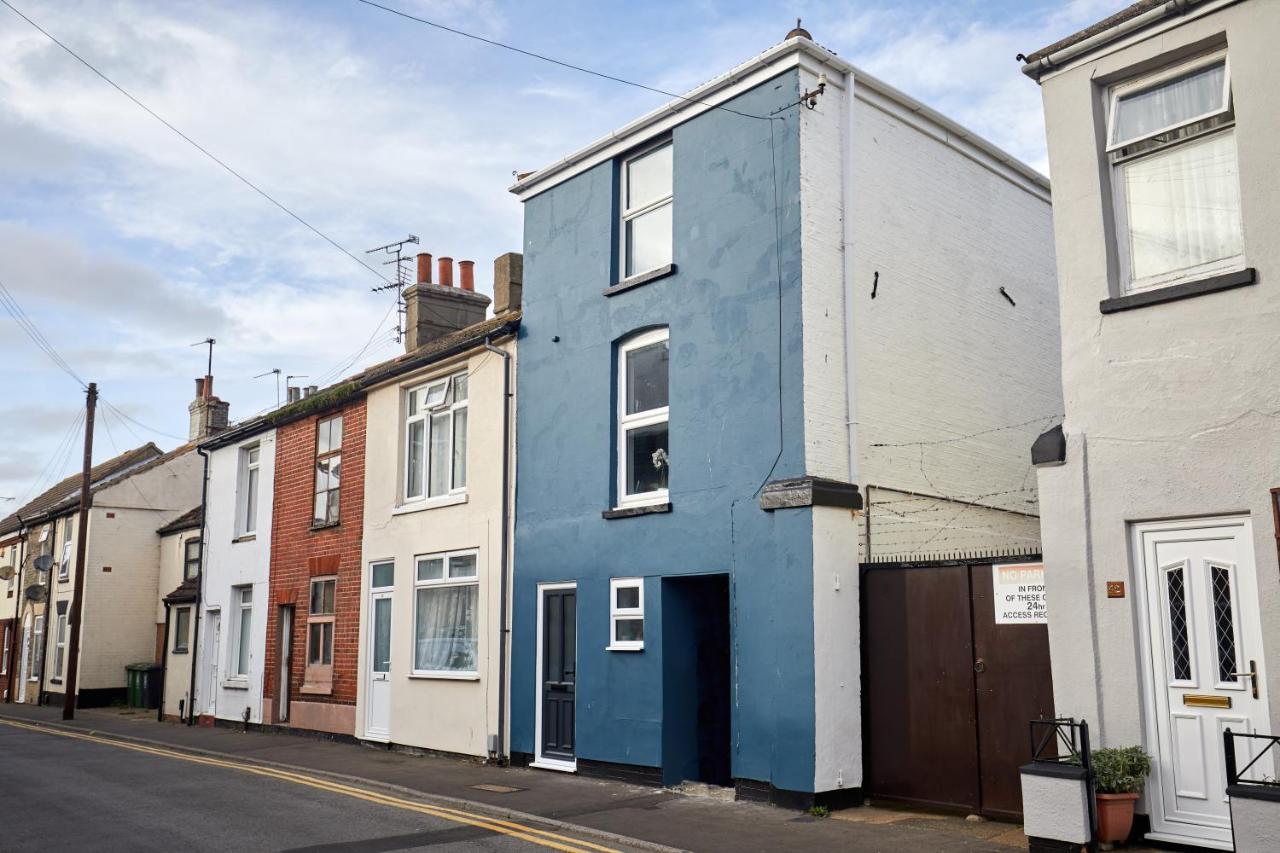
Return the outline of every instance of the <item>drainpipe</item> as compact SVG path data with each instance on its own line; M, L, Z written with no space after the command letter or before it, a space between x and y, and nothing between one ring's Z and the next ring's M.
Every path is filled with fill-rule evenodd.
M203 573L207 543L207 496L210 460L207 450L202 446L197 446L196 451L203 459L201 507L200 545L197 565L196 594L192 619L192 635L188 650L191 656L190 679L188 694L187 726L194 725L196 717L197 665L199 654L199 633L203 586Z
M854 152L854 87L856 83L852 70L845 73L845 124L842 151L842 268L844 299L844 328L846 364L847 430L848 452L848 483L858 484L858 464L856 378L856 339L854 327L855 271L854 207L855 201L853 170L855 161Z
M15 588L16 605L7 671L7 690L6 701L13 704L21 676L17 669L20 641L22 606L25 599L22 584L27 528L20 514L15 514L19 522L18 534L19 538L18 549L17 584Z
M45 676L48 664L49 650L48 640L53 634L56 629L49 618L50 614L56 616L52 595L55 573L56 562L48 569L48 578L45 585L44 615L45 621L41 642L43 646L37 693L37 706L44 706L46 697L46 683ZM54 535L57 529L56 518L52 522ZM66 536L66 525L64 521L64 541ZM57 539L52 534L50 538ZM65 696L65 681L63 685Z
M510 506L510 484L511 380L511 354L506 350L493 346L490 339L486 338L484 344L485 349L503 358L503 445L502 468L502 526L500 552L500 632L498 690L498 760L501 765L508 760L506 745L507 649L510 631L508 624L508 589Z
M171 606L167 600L163 602L165 612L162 642L162 658L160 676L160 699L157 712L157 722L164 722L165 692L169 654L169 641Z

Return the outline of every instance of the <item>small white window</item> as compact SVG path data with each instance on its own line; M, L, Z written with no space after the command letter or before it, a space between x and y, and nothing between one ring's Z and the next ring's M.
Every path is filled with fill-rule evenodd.
M1107 150L1111 163L1123 291L1142 290L1243 267L1243 243L1239 185L1229 67L1225 54L1220 52L1112 87L1108 109Z
M72 557L72 552L73 542L68 531L66 540L63 544L63 550L61 560L59 564L58 577L59 581L67 581L69 577L69 570Z
M673 145L668 142L625 159L620 170L621 225L623 278L627 278L655 270L672 263L673 209Z
M258 510L260 447L256 445L241 449L238 494L237 527L237 537L255 533Z
M253 591L251 586L232 587L232 603L231 640L229 644L230 658L230 675L234 678L247 678L250 670L250 655L252 636Z
M29 671L29 681L34 682L39 681L43 665L45 651L44 634L45 616L37 615L34 621L31 658L31 665Z
M3 631L3 655L0 659L0 675L7 675L8 671L8 663L11 647L11 625L5 624Z
M413 671L421 675L471 676L478 673L478 578L477 567L478 551L468 551L420 556L416 558Z
M636 651L644 649L644 578L615 578L610 581L610 641L609 650L618 651Z
M66 602L58 602L56 618L55 649L54 668L53 679L62 680L65 655L67 621Z
M187 653L189 649L190 623L191 608L187 607L175 608L174 634L172 652L180 654Z
M668 390L669 332L664 328L636 335L619 348L617 387L617 415L618 503L620 507L665 503L668 499L668 479L670 467Z
M467 478L468 386L467 374L461 373L409 389L406 393L405 416L405 469L403 491L405 502L465 493Z

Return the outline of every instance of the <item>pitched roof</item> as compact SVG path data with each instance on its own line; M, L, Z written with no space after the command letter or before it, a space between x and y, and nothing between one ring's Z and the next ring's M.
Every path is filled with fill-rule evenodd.
M163 600L169 603L182 603L196 600L198 591L198 578L191 578L185 580L169 594L165 596Z
M302 399L218 433L202 442L202 447L217 448L241 440L262 431L302 419L318 412L331 410L363 395L368 388L479 345L487 339L513 334L519 329L522 312L514 309L439 338L415 350L373 365L357 373L336 382Z
M1139 0L1110 16L1096 23L1025 56L1022 60L1026 66L1030 66L1045 58L1103 33L1119 25L1166 5L1168 0ZM1191 0L1188 6L1197 4L1201 0Z
M0 520L0 536L18 530L22 523L42 520L58 510L67 508L77 502L80 494L81 474L77 473L67 477L13 513ZM121 474L145 467L166 456L152 441L140 447L127 451L92 468L90 474L91 492L115 481Z
M157 529L157 534L163 536L201 527L203 523L203 510L202 506L197 506Z

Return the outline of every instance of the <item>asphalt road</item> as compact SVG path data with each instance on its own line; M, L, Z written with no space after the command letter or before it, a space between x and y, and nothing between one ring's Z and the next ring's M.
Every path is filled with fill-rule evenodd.
M563 830L508 821L494 825L482 814L451 811L451 819L416 810L434 807L373 791L342 790L320 778L295 781L181 757L0 725L0 850L11 851L330 851L334 853L372 853L376 851L540 851L553 849L595 853L618 846L565 837Z

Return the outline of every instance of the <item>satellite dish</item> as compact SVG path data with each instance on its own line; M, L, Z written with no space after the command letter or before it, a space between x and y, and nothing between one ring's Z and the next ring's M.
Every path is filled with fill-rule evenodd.
M35 602L41 602L45 600L47 594L46 589L43 585L33 584L26 589L25 595L28 600Z
M0 566L0 580L8 580L14 576L15 570L12 565L6 565L4 566Z
M47 571L52 568L54 561L52 555L42 554L33 559L34 568L39 571Z

